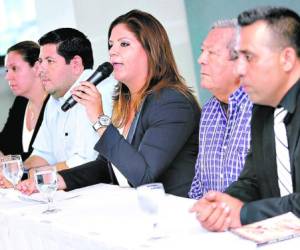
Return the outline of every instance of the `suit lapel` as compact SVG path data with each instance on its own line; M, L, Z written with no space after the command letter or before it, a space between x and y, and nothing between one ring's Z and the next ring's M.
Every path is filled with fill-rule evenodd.
M291 133L289 134L293 135L289 137L289 148L290 154L291 168L293 180L293 186L295 191L298 191L300 187L298 187L294 184L300 183L294 180L296 179L294 178L299 179L300 174L299 171L296 166L299 165L299 152L300 144L299 146L300 129L300 125L299 127L300 121L300 114L299 116L300 110L300 98L298 98L298 99L295 112L291 122L294 124L291 124Z
M141 105L140 105L139 109L136 114L134 120L133 120L128 133L126 140L131 144L137 127L138 122L140 117L141 111L143 107L145 101L142 101Z
M273 123L274 125L273 118L273 109L269 108L268 107L268 111L266 114L264 118L263 127L263 135L262 142L263 146L262 147L264 156L264 166L262 166L264 169L264 176L268 176L270 178L265 178L265 181L269 180L268 185L273 196L278 196L280 192L279 193L279 188L277 184L278 177L277 172L277 167L274 167L274 163L276 166L276 156L275 143L274 132Z
M297 115L297 111L298 113L300 112L299 108L298 108L300 104L298 104L296 110L294 114L293 121L292 121L293 123L291 127L291 135L292 135L289 139L289 148L290 152L291 166L294 167L295 155L296 154L298 154L295 151L299 143L299 139L300 127L299 128L300 120L300 115Z

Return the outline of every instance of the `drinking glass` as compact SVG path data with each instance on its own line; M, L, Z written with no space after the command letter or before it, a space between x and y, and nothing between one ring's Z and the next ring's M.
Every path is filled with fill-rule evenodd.
M5 178L3 175L3 167L2 163L4 160L4 158L2 154L0 152L0 178ZM5 195L5 193L2 187L0 187L0 193L1 197L4 197Z
M137 187L137 195L139 204L145 214L147 214L151 221L152 225L152 231L150 237L150 239L157 239L163 237L162 231L158 229L158 227L159 209L163 202L165 197L165 191L162 183L151 183L149 184L145 184L141 186Z
M46 214L55 212L59 211L59 210L55 208L53 203L54 195L57 189L57 174L56 167L54 166L42 166L44 167L39 167L34 169L34 177L36 186L38 191L47 198L47 210L43 211L43 213L47 213Z
M23 174L23 166L22 159L20 155L9 155L2 157L1 161L2 167L2 172L4 176L8 181L12 183L14 189L16 189L16 186L21 179Z

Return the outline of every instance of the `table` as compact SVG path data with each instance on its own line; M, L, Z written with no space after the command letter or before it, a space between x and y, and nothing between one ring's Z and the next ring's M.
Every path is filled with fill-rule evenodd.
M167 195L161 210L160 225L165 234L165 238L150 241L146 240L146 236L150 229L150 224L139 207L135 189L102 184L92 186L67 192L69 198L54 203L60 211L53 214L41 214L47 205L31 201L25 201L14 199L7 195L0 197L0 250L35 250L82 249L87 250L112 249L116 250L123 249L170 249L174 250L185 249L201 249L209 247L209 249L244 249L256 249L256 245L252 242L240 238L230 232L214 233L204 230L195 219L195 215L188 212L194 201L190 199ZM300 237L291 240L265 246L260 249L295 249L300 243Z

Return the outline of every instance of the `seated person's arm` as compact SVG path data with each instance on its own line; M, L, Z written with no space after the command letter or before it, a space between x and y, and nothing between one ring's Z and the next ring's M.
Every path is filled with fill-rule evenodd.
M0 188L9 188L14 186L3 176L2 172L1 171L0 174Z
M33 177L33 169L37 167L48 165L50 164L43 158L39 156L33 155L32 155L24 162L24 166L26 170L29 170L29 177ZM60 162L55 164L57 169L57 171L63 170L69 168L66 162Z
M73 166L71 166L66 162L68 161L58 162L52 152L48 151L43 151L36 149L34 149L34 150L30 157L24 162L25 168L25 169L29 169L41 166L50 165L56 165L57 171L67 169ZM77 159L75 155L74 160L72 159L70 160L70 164L74 163L71 161L73 160L76 164L76 162Z
M62 170L69 169L69 167L65 161L64 162L60 162L54 165L56 165L56 170L58 171Z
M24 168L28 170L41 166L49 165L49 163L43 158L39 156L33 155L29 157L24 163Z
M29 176L33 176L33 173L31 169L35 168L35 167L48 165L48 162L44 159L41 157L33 155L33 156L30 157L23 163L24 167L24 171L29 170ZM0 177L0 187L5 188L7 188L12 187L11 183L8 181L6 179L1 172Z
M65 182L63 178L60 174L57 174L58 186L58 190L65 190L67 187Z
M17 185L17 189L23 193L29 195L35 192L37 192L37 188L36 187L34 178L30 178L21 182ZM57 174L58 184L58 190L63 190L67 188L64 180L61 175Z

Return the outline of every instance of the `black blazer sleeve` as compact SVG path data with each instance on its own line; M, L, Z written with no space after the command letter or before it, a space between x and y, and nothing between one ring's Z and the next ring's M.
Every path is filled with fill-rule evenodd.
M133 140L131 144L122 136L114 126L109 126L104 133L96 145L95 148L100 154L117 167L120 172L124 175L132 186L136 187L143 184L157 181L162 174L166 172L176 158L179 153L184 150L184 147L192 136L195 130L198 130L198 126L200 110L196 108L195 103L191 101L185 96L177 91L170 89L165 89L158 93L154 93L147 97L142 110L140 119L137 126ZM184 164L187 164L187 157L180 163L184 169ZM191 147L197 149L197 143ZM185 173L190 171L187 165ZM194 161L192 168L192 175L194 170ZM197 134L195 133L195 138L197 141ZM193 176L189 176L190 181ZM192 152L189 156L192 157Z
M12 106L9 111L8 119L7 120L5 124L3 129L0 134L0 149L5 155L10 154L22 154L23 152L22 139L22 134L25 112L28 101L26 98L22 97L16 97Z
M245 165L237 181L233 182L225 191L225 193L226 193L245 202L249 202L255 200L260 199L261 195L260 196L259 186L255 170L253 167L253 161L252 152L250 148L250 151L247 156L246 160Z
M294 167L295 185L295 193L281 197L278 185L278 180L276 162L276 157L273 124L273 108L258 106L253 109L253 114L251 124L252 127L251 150L246 160L245 166L238 180L230 185L225 192L239 199L245 203L242 208L240 216L242 224L247 224L264 219L279 215L285 213L292 212L300 218L300 170L299 166L300 158L300 142L297 144L292 162ZM294 119L294 125L299 126L299 121ZM297 137L297 133L293 133L293 137Z
M281 197L276 197L258 200L247 203L242 207L241 214L240 216L242 224L247 224L251 223L272 217L285 213L289 212L293 212L296 216L300 217L300 193L294 193L287 196Z
M254 200L250 202L246 202L241 211L241 216L240 216L242 224L246 224L254 222L289 212L292 212L300 218L300 201L299 178L300 146L299 142L294 152L297 152L294 160L296 165L295 167L296 175L295 173L296 178L295 180L296 186L296 192L286 196L280 197L276 190L269 190L269 194L274 197L266 198L267 194L256 194L261 196L258 198L253 195ZM238 191L245 192L238 188L234 191L235 187L231 187L234 189L228 190L234 197L239 197ZM273 182L277 182L277 178L272 178ZM266 179L265 182L269 182ZM243 197L243 195L240 196Z
M97 160L90 162L87 163L74 168L64 170L59 172L59 173L63 178L65 182L67 187L67 191L82 187L99 183L112 183L113 180L110 171L109 173L110 168L107 166L108 162L103 158L98 156Z

